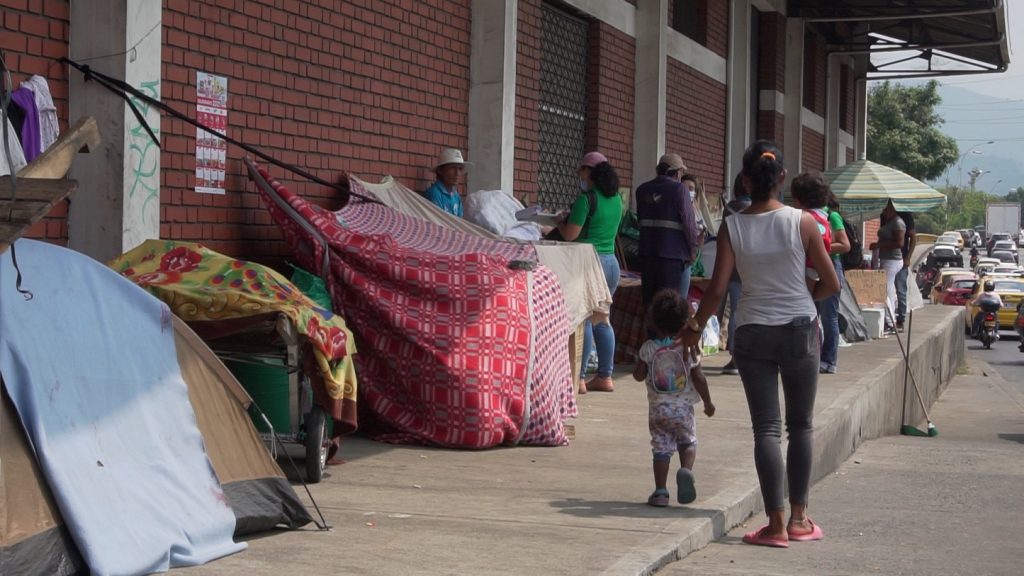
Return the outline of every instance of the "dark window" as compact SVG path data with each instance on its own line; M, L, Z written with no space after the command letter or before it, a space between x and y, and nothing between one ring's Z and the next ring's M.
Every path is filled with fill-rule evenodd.
M704 3L698 0L673 0L672 7L672 20L671 24L673 29L699 42L704 42L700 35L700 30L705 27L698 25L700 11L698 4ZM706 10L702 11L706 14Z
M813 111L815 106L816 75L817 73L816 61L817 51L817 36L809 30L805 30L803 62L803 94L802 103L805 108Z
M540 160L538 168L539 202L548 209L568 208L579 193L577 170L578 163L583 154L586 134L587 22L545 3L542 8L541 51L540 140Z

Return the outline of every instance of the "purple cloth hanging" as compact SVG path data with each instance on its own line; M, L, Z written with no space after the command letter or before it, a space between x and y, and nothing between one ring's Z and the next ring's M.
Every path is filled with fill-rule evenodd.
M42 153L39 114L36 104L34 92L26 88L19 88L11 93L11 100L19 106L26 113L20 133L22 146L26 160L30 162Z

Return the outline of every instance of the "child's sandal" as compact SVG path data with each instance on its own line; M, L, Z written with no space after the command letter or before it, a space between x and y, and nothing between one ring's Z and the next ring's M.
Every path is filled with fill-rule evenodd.
M657 489L649 496L647 504L654 507L666 507L669 505L670 495L667 489Z

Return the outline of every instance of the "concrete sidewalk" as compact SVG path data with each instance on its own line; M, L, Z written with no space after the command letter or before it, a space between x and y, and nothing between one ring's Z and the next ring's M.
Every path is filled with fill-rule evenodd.
M811 514L826 532L824 541L792 544L787 551L742 545L742 534L764 524L760 514L712 545L658 572L658 576L757 575L763 576L802 574L857 576L896 574L907 576L957 576L968 574L991 576L1019 576L1022 570L1020 495L1024 474L1024 396L979 359L984 356L972 351L967 373L957 376L930 412L941 434L933 438L893 436L867 442L839 470L816 485L811 492Z
M749 416L738 377L717 375L728 356L723 353L706 360L712 396L719 413L712 419L698 415L697 500L693 505L655 509L644 504L652 488L645 388L625 374L617 377L615 393L582 395L573 444L559 448L517 448L472 452L385 445L361 439L346 440L341 455L349 463L329 469L330 477L310 488L333 529L329 532L301 531L279 533L250 539L248 551L182 573L229 575L309 573L354 574L646 574L707 545L760 509L760 497L753 465ZM840 350L840 374L820 378L816 415L816 479L834 471L863 440L899 431L904 366L894 337ZM962 311L931 306L916 313L912 365L931 403L959 365L964 353Z

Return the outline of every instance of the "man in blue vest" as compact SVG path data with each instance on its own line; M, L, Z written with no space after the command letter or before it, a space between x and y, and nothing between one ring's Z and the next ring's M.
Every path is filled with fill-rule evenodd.
M637 187L635 196L639 229L639 255L641 260L642 294L644 305L648 305L658 291L667 288L680 291L680 280L696 258L698 233L694 209L688 190L681 184L681 178L686 171L686 166L677 154L664 154L656 167L657 177ZM688 291L688 280L685 284Z
M449 148L442 151L435 165L436 181L424 192L424 196L441 209L448 213L458 217L463 217L463 206L458 187L458 182L464 170L468 163L464 161L461 151L457 149Z

